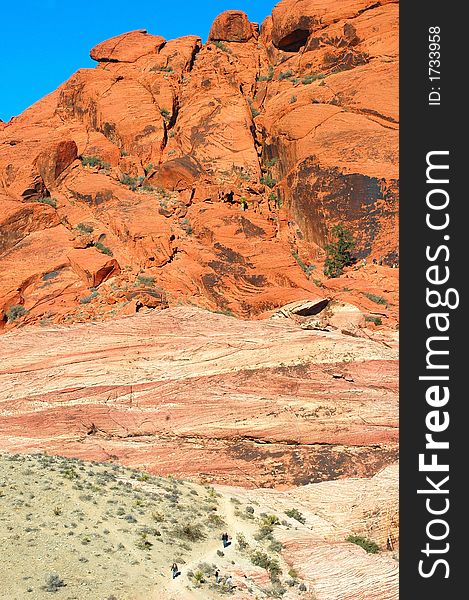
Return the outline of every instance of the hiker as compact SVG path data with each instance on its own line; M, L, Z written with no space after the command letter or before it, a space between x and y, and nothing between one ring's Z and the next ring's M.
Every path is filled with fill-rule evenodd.
M224 584L229 588L233 588L233 580L230 574L225 580Z
M218 569L215 572L215 579L217 584L219 584L221 581L220 573Z
M226 532L222 534L222 539L221 537L223 544L224 548L225 548L230 545L229 538L228 534Z
M174 562L171 567L172 574L172 578L175 579L179 573L177 564Z

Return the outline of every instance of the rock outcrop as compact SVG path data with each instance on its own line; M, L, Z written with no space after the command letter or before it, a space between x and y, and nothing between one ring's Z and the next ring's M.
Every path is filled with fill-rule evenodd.
M79 70L55 91L6 124L0 123L0 326L5 329L28 323L69 322L117 316L145 307L145 299L162 298L161 307L187 302L247 318L267 317L286 303L327 298L356 305L363 314L393 329L397 315L396 278L390 267L397 265L398 163L398 70L397 2L282 0L259 29L241 11L226 11L214 21L207 44L195 35L169 41L140 29L102 42L90 51L97 68ZM328 280L322 274L325 244L330 241L332 225L343 222L355 237L357 262L342 279ZM384 299L381 307L369 303L366 293ZM143 287L146 291L137 303L134 292Z
M247 16L244 12L229 10L219 15L215 20L210 31L208 39L210 41L245 42L249 41L254 35L254 29Z
M5 334L0 339L1 366L0 377L0 447L10 451L32 452L43 451L98 460L113 458L127 465L144 467L156 473L199 478L232 485L255 486L301 485L325 480L370 476L396 460L398 439L397 418L397 351L382 343L332 332L306 331L287 321L243 321L193 308L180 308L103 323L66 327L35 327Z
M165 45L165 39L160 36L149 35L146 30L142 29L123 34L109 39L95 46L90 52L91 58L99 62L121 62L132 63L143 56L156 53Z

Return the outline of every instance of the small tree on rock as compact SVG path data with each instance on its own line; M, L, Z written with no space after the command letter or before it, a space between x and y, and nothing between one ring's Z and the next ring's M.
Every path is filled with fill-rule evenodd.
M355 242L352 237L351 232L342 225L337 223L332 229L332 233L336 240L325 246L326 254L326 259L324 265L324 274L329 277L339 277L343 272L344 267L354 263L352 252L355 246Z

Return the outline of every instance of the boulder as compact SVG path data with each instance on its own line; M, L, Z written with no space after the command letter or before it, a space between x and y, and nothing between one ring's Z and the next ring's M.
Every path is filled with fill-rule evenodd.
M247 14L241 11L229 10L220 14L213 23L209 34L208 41L215 41L240 42L246 42L252 38L254 33L253 27L249 20Z
M18 242L33 232L59 225L60 221L56 211L49 205L41 203L23 203L12 201L8 198L0 195L0 254L15 246Z
M107 279L112 276L120 273L120 268L117 260L106 255L93 248L86 249L76 249L69 251L67 257L73 270L88 287L97 287Z
M73 140L64 140L48 145L37 157L35 163L40 174L47 188L53 186L56 181L66 168L70 166L77 158L78 154L77 143Z
M148 182L152 185L161 187L167 190L181 191L190 188L198 179L203 171L195 159L187 155L180 158L170 160L158 166L148 177Z
M132 63L141 57L151 53L158 53L165 43L165 39L160 36L149 35L145 29L141 29L122 34L109 39L95 46L90 52L90 57L94 60L100 62L121 62Z

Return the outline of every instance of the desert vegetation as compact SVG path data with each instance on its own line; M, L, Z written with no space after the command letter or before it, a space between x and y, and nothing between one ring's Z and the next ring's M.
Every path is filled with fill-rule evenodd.
M282 545L275 537L276 528L288 529L289 525L274 514L260 512L236 498L229 501L210 485L203 486L169 477L163 478L108 462L101 463L41 454L29 455L0 454L0 535L4 542L0 567L0 597L45 599L54 594L59 598L132 600L137 597L148 597L157 590L183 590L202 594L188 597L209 599L233 595L239 585L239 574L245 573L246 589L253 598L282 598L288 588L295 588L299 598L310 598L300 591L308 589L297 574L292 578L292 572L281 556ZM230 530L231 542L226 549L221 544L220 531ZM170 572L172 562L178 563L180 577L173 581ZM238 573L238 581L233 580L232 573Z
M341 224L333 226L331 232L334 240L325 246L326 254L326 259L324 265L324 274L329 277L338 277L342 274L345 267L351 265L354 261L352 252L355 247L355 242L349 230Z

